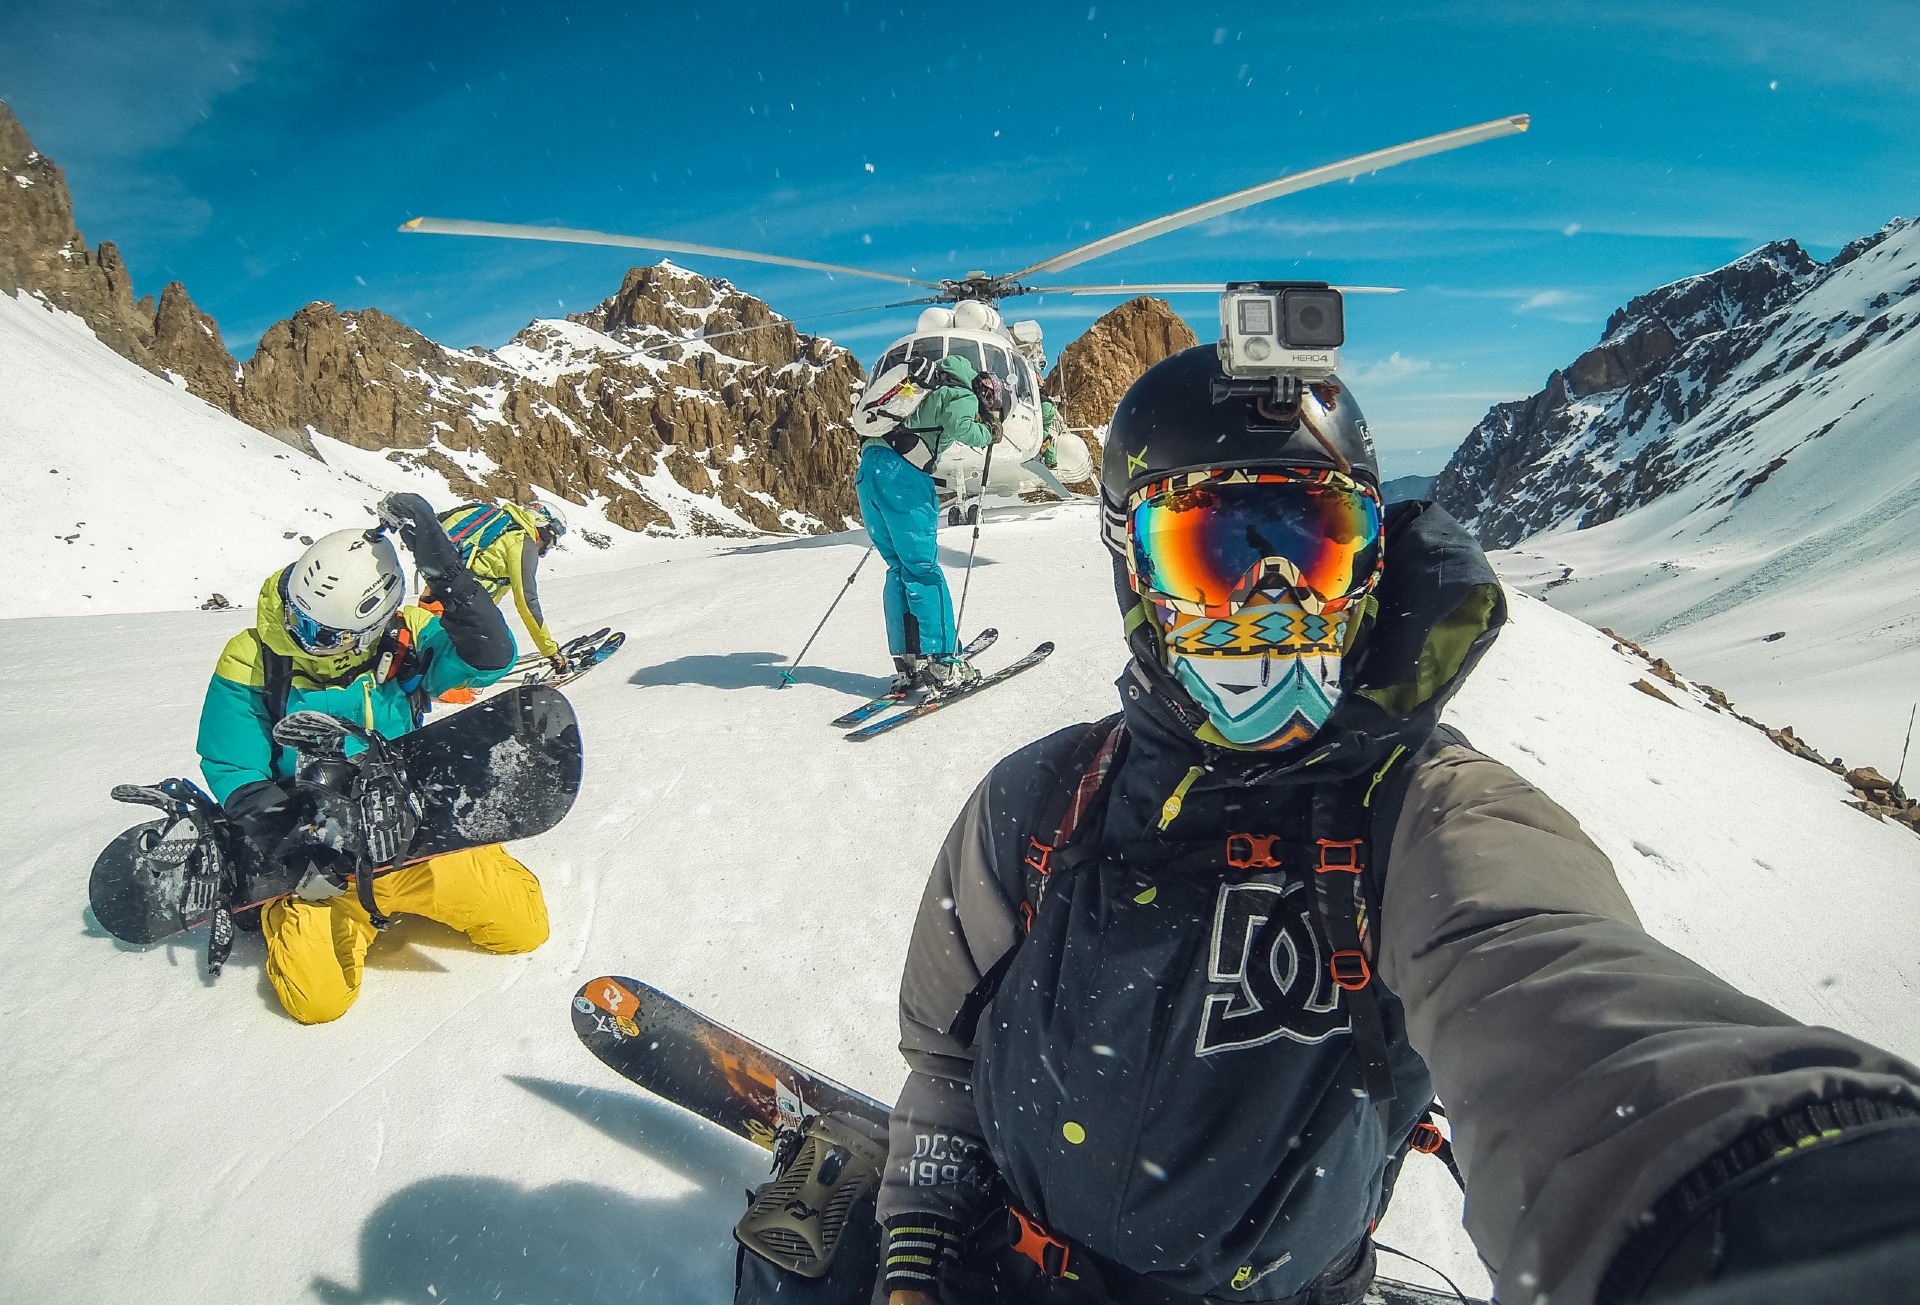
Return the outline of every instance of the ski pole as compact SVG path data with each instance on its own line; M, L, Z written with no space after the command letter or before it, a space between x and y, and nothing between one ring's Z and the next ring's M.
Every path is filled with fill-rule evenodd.
M988 445L983 464L981 486L977 497L972 536L966 570L963 579L963 589L961 601L955 619L955 643L960 643L963 616L970 586L970 580L985 510L985 499L996 440Z
M841 600L852 586L874 548L870 541L855 568L800 651L792 660L789 667L780 671L781 681L775 687L779 689L787 687L796 682L792 672L800 666L812 644L821 632Z

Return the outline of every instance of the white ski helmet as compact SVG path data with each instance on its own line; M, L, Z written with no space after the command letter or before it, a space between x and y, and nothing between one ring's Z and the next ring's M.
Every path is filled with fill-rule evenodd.
M282 584L286 626L297 647L310 654L326 656L369 648L405 599L406 589L404 574L395 548L381 531L341 530L320 538L284 573Z
M550 534L556 539L566 534L568 528L564 517L557 508L544 501L534 500L526 505L525 509L535 521L539 529Z

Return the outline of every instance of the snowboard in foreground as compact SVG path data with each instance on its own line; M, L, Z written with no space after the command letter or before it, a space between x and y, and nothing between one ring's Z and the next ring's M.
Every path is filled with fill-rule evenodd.
M578 794L582 768L581 738L574 712L564 696L545 686L524 686L453 713L388 743L420 805L419 824L407 845L407 862L543 833L560 823ZM242 910L291 893L298 879L287 867L263 864L257 851L212 799L187 780L169 780L160 785L117 787L116 799L160 805L166 817L126 830L109 844L93 865L89 888L93 915L110 934L130 943L151 943L207 922L219 908Z
M890 1107L795 1064L636 979L616 975L592 979L575 994L572 1016L575 1032L594 1055L627 1080L761 1147L771 1149L780 1130L798 1130L814 1114L831 1114L866 1124L884 1138Z
M580 988L572 1002L572 1022L581 1042L616 1073L657 1096L768 1150L781 1136L791 1136L816 1114L842 1120L884 1143L891 1107L789 1060L630 976L607 976L591 980ZM1463 1297L1377 1276L1365 1305L1458 1305Z

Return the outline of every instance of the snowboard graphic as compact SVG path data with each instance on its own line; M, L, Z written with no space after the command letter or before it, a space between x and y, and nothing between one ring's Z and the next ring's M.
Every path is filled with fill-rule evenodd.
M572 1000L572 1020L577 1036L596 1057L630 1082L770 1151L780 1132L799 1129L805 1119L819 1113L846 1121L885 1146L890 1107L797 1064L640 981L625 976L606 976L586 982ZM1377 1276L1364 1305L1459 1305L1463 1297ZM1489 1305L1470 1299L1466 1305Z
M891 1107L797 1065L642 982L626 976L594 978L579 990L572 1003L574 1029L583 1043L604 1063L629 1081L763 1148L772 1149L778 1130L797 1129L814 1114L831 1114L862 1126L862 1130L884 1141Z
M540 834L554 827L568 812L578 792L582 768L581 738L574 712L565 697L547 686L524 686L441 718L386 745L420 803L419 824L405 848L408 861ZM122 786L113 790L116 799L160 806L167 815L119 834L96 859L90 878L90 904L101 927L126 942L151 943L207 922L219 908L244 909L293 892L298 872L262 862L259 853L206 794L187 780L169 780L154 786ZM312 764L303 754L303 773Z

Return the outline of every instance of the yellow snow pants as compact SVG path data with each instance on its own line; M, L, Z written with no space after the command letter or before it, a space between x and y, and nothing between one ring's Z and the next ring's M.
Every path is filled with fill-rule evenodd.
M441 856L375 879L375 904L387 915L420 915L451 926L488 951L505 954L533 951L548 938L549 923L541 887L535 875L497 844ZM300 1023L313 1024L337 1020L355 1001L361 984L365 954L378 933L352 890L322 903L286 898L269 903L261 914L268 978L287 1012Z

